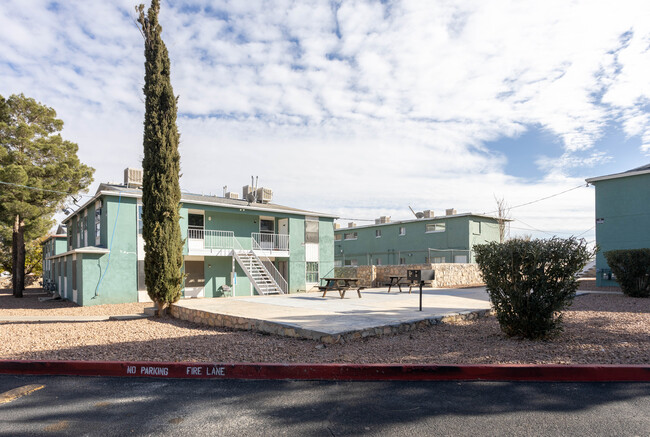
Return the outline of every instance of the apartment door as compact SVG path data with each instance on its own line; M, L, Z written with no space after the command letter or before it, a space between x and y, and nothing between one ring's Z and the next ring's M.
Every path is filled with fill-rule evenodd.
M288 219L284 218L278 220L278 250L288 251L289 247L289 234Z
M204 275L204 260L199 261L185 261L185 272L186 276L184 297L189 298L204 297L205 278Z

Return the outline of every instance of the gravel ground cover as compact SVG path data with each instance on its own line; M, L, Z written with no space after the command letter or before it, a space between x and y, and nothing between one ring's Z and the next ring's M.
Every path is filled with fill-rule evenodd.
M618 294L590 294L577 297L564 316L565 330L561 335L550 341L532 341L507 338L500 330L494 317L426 328L396 336L363 339L359 341L326 346L314 341L285 338L250 332L207 327L173 319L143 319L124 321L86 322L70 323L66 322L0 323L3 340L0 344L0 359L49 360L119 360L220 362L364 363L492 364L501 363L612 364L650 364L650 299L637 299ZM152 304L134 304L87 307L82 308L66 302L54 302L52 307L45 307L37 299L39 290L27 290L23 299L14 299L9 290L0 291L0 315L34 315L41 311L53 311L52 315L126 314L141 312L142 308Z

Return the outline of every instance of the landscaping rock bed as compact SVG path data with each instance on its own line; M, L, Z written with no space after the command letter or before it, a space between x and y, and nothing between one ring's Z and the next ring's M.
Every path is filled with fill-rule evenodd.
M650 299L636 299L617 294L589 294L577 297L564 316L564 332L551 341L532 341L507 338L500 330L495 318L489 317L449 324L436 325L393 336L360 339L343 344L325 345L316 341L287 338L250 332L203 326L173 319L146 319L98 322L37 322L33 323L11 322L0 323L3 341L0 345L0 359L45 360L108 360L225 362L357 363L493 364L498 363L611 364L650 364ZM0 315L39 315L44 311L56 315L92 315L142 312L142 308L151 304L108 305L82 308L66 302L38 302L39 290L27 290L23 299L12 298L10 290L1 290L0 295Z

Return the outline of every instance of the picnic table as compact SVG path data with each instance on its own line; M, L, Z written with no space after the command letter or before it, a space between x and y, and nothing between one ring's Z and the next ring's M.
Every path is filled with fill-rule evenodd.
M338 291L341 299L345 298L345 292L352 289L356 289L359 298L363 297L362 296L360 291L366 288L358 285L359 279L357 278L321 278L327 284L318 287L320 291L323 291L323 297L325 297L328 291Z
M398 286L400 294L402 292L401 285L409 285L409 294L411 294L412 288L414 286L418 286L419 282L408 280L407 276L389 276L390 280L387 284L388 286L388 293L390 293L392 286Z

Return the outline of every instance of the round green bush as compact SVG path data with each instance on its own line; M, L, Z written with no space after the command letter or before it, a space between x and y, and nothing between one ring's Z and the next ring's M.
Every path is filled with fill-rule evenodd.
M572 303L578 285L576 275L586 264L595 252L588 249L585 240L573 238L566 239L555 238L544 240L511 239L503 243L492 243L475 246L476 260L482 273L491 302L502 330L506 335L532 339L542 339L550 337L562 330L562 311Z
M638 249L618 250L605 252L604 255L624 294L633 297L650 297L650 249L645 248L643 249Z

